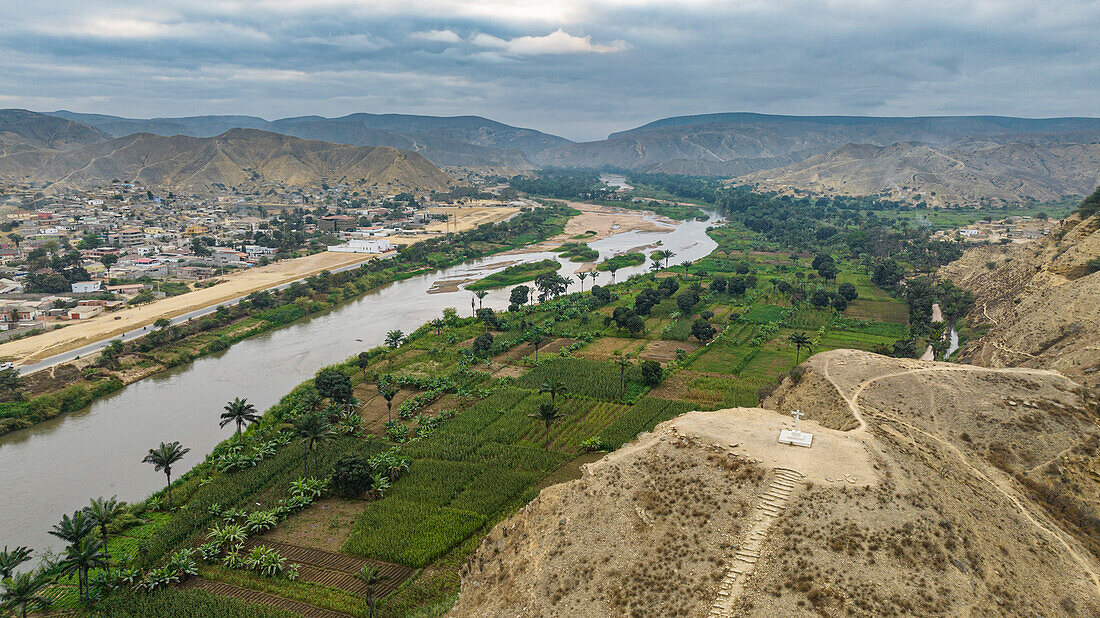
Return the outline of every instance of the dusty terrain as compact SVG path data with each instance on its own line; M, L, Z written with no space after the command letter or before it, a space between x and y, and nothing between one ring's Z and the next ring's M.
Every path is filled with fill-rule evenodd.
M780 446L775 438L791 417L760 408L686 413L585 469L581 479L547 488L521 512L495 527L468 563L454 615L535 616L671 615L718 616L854 615L1097 615L1100 611L1100 549L1094 545L1097 477L1082 471L1080 461L1096 463L1100 442L1095 411L1080 386L1058 373L1033 369L1002 369L889 358L859 351L837 350L812 356L764 405L781 411L797 405L807 414L800 427L815 434L812 448Z
M291 282L323 271L363 262L376 256L364 254L323 252L312 255L218 277L222 282L213 286L146 304L96 316L86 320L71 322L61 329L11 342L0 344L0 358L22 364L37 362L60 351L75 349L152 323L161 318L171 318L255 292Z
M969 325L988 326L988 333L963 347L961 358L968 362L990 366L1022 366L1054 369L1088 383L1100 380L1100 272L1086 275L1085 263L1100 256L1100 215L1082 221L1075 215L1069 218L1047 238L1036 242L1005 246L985 246L968 249L961 259L942 268L940 274L974 293L977 301L967 318Z
M447 214L451 216L451 221L434 221L428 224L423 228L428 236L441 235L448 232L465 231L486 223L496 223L509 218L519 212L519 208L509 207L465 206L461 207L428 207L427 211L438 214ZM398 234L386 238L395 244L410 244L424 240L426 234Z

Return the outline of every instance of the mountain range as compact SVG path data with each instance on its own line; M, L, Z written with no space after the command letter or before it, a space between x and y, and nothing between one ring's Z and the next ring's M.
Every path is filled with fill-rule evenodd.
M310 116L269 120L252 116L206 116L142 119L61 111L42 114L20 110L0 110L0 177L24 177L36 169L51 173L42 179L68 176L61 167L34 167L45 161L79 162L79 157L58 157L59 152L145 133L148 144L168 144L152 137L219 139L235 128L257 132L234 136L270 134L356 147L383 146L418 154L434 165L455 172L474 171L508 175L528 172L538 167L611 168L635 171L717 176L770 189L914 198L941 205L1054 200L1087 194L1097 183L1100 154L1100 118L1033 119L986 116L922 117L786 116L746 113L712 114L666 118L591 142L576 142L532 129L516 127L474 116L442 117L389 114L354 114L337 118ZM94 175L83 171L79 176L94 179Z

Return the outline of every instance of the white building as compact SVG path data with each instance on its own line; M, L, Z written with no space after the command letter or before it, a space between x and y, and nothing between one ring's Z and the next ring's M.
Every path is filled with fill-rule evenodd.
M372 254L380 254L395 250L390 241L385 239L353 239L346 243L341 245L329 246L327 251Z
M71 284L72 292L75 293L88 293L97 292L102 290L102 281L82 281L80 282L75 282Z

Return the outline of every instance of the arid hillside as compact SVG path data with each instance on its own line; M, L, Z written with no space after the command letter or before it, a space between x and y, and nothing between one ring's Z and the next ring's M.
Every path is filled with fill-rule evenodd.
M1071 143L1048 139L1001 143L979 140L939 147L924 143L902 142L884 146L869 144L850 144L787 166L748 174L737 179L772 191L795 188L821 194L883 195L896 199L924 201L933 206L1017 203L1030 200L1053 201L1069 196L1084 196L1100 182L1100 142Z
M416 153L388 147L360 147L307 140L251 129L233 129L216 137L206 138L137 134L63 150L42 148L0 156L0 177L50 183L48 189L55 191L96 186L115 179L133 180L145 185L191 192L201 192L217 188L252 188L281 185L307 186L320 183L374 186L388 191L419 190L444 190L456 183L451 177Z
M1100 529L1096 516L1100 438L1094 405L1078 384L1052 371L1014 368L998 369L890 358L859 351L837 350L813 356L769 398L764 407L687 413L586 468L581 479L547 488L520 512L493 529L464 569L461 595L452 613L457 616L604 616L1027 615L1092 616L1100 613ZM800 428L815 433L811 449L777 444L778 432L792 425L791 417L775 411L798 407L807 415Z
M977 301L967 318L969 325L988 329L985 335L965 345L960 356L965 361L992 367L1024 366L1054 369L1089 384L1100 382L1100 272L1089 273L1088 261L1100 258L1100 214L1083 220L1078 216L1068 218L1059 229L1046 238L1032 243L976 247L967 250L961 259L942 268L939 274L974 293Z

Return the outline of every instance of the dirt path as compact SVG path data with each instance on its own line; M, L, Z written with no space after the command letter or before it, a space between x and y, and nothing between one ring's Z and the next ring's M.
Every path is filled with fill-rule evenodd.
M258 591L242 588L221 582L212 581L197 577L193 577L180 587L187 589L203 590L210 593L220 595L269 606L299 614L308 618L344 618L350 615L321 608L297 601Z
M999 478L992 478L970 463L969 458L953 444L937 436L897 418L881 412L875 412L879 417L903 426L912 431L917 432L933 440L957 456L962 465L978 478L989 484L1018 510L1030 524L1048 536L1052 537L1062 546L1066 553L1089 576L1100 595L1100 577L1093 570L1089 560L1081 556L1059 532L1054 532L1059 528L1046 525L1033 516L1017 496L1010 480ZM945 371L999 374L1026 374L1060 378L1072 382L1060 373L1046 370L1021 368L988 368L972 366L947 366L919 368L878 376L862 381L850 397L846 395L841 387L829 374L829 363L825 362L824 376L836 389L838 393L847 403L852 413L861 424L854 432L864 432L867 426L858 402L860 395L871 385L879 381L904 375Z
M803 483L805 475L793 469L776 467L773 471L775 475L767 490L757 499L753 509L749 516L752 525L743 544L737 546L734 558L729 565L716 599L708 615L709 618L733 618L736 600L742 592L746 582L760 557L762 547L770 530L778 518L785 510L792 495Z

